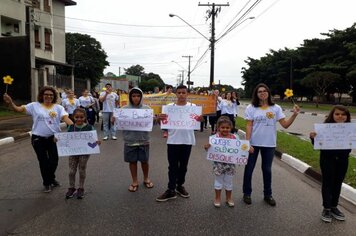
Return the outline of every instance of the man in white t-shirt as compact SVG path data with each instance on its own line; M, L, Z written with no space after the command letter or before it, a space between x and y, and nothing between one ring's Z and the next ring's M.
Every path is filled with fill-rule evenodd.
M108 82L105 86L106 90L100 94L99 99L103 104L102 116L103 120L103 124L104 136L103 140L108 140L109 136L109 133L111 133L111 137L114 141L115 140L117 139L116 135L116 131L114 126L113 124L110 127L111 118L112 118L113 114L113 110L118 106L119 102L119 97L116 93L112 92L112 85ZM110 129L109 131L109 125Z
M176 193L185 198L188 198L190 195L185 189L183 185L185 181L185 177L187 170L188 163L191 151L192 145L195 145L195 137L194 130L172 129L168 129L167 149L167 153L169 165L168 170L169 168L168 175L169 179L168 188L163 194L156 198L156 201L161 202L176 198ZM184 85L179 85L176 90L177 102L167 105L186 106L196 106L194 104L187 102L188 92L188 88ZM162 120L167 119L167 114L160 114L158 119ZM199 116L200 121L203 120L203 116Z

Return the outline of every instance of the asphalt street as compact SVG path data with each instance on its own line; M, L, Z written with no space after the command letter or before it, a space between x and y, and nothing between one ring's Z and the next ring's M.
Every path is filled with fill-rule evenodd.
M157 125L151 135L150 166L150 176L155 185L154 189L147 189L141 184L137 192L132 193L127 190L131 179L127 163L123 161L123 145L120 132L118 141L109 140L101 144L101 154L91 156L88 163L85 198L81 200L75 199L64 200L68 182L68 161L66 157L61 157L57 171L57 179L62 183L62 187L57 188L49 194L42 193L41 179L37 160L28 138L19 140L12 144L3 145L0 150L0 235L200 235L356 235L356 207L343 200L340 203L340 209L345 213L347 220L343 222L324 223L320 220L321 206L320 184L294 170L276 158L273 165L273 194L277 202L277 207L268 206L263 200L261 170L258 162L255 171L253 181L252 205L245 205L242 201L242 183L243 167L238 167L234 182L234 194L235 208L230 208L224 205L218 209L213 206L213 177L211 163L206 160L206 153L202 147L208 140L209 131L196 132L197 144L192 150L185 187L192 197L186 199L179 197L168 202L158 203L154 199L166 190L168 178L167 171L166 144ZM138 174L142 181L142 173Z

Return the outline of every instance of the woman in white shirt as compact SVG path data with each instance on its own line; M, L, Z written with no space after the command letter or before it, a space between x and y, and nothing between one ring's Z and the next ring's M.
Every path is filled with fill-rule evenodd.
M95 104L95 100L93 97L89 96L89 92L86 88L82 91L82 95L83 96L79 97L80 106L85 109L87 116L87 120L90 125L94 125L95 121L95 112L93 107Z
M73 116L73 112L75 109L80 107L80 103L79 100L74 97L74 92L71 90L67 90L67 98L62 100L62 105L65 109L68 114L69 114L69 118L74 122Z
M234 125L235 123L235 116L238 114L236 113L237 109L236 106L237 108L236 102L233 98L230 91L227 93L226 94L226 99L222 99L220 103L221 115L222 116L226 116L231 120ZM234 133L236 132L236 128L234 126L231 132Z
M293 110L293 114L289 119L285 119L286 116L284 115L280 106L272 102L271 93L267 85L261 83L256 86L252 95L252 101L245 111L245 120L247 120L246 133L246 140L249 140L251 146L249 151L250 153L246 167L245 165L243 184L243 194L244 192L243 201L247 204L251 204L252 202L251 198L252 188L251 182L253 173L259 152L261 151L263 179L264 187L264 198L265 202L272 206L276 206L276 202L272 196L272 175L271 170L276 144L276 123L279 122L284 128L288 128L293 123L299 112L299 107L295 105Z
M25 112L33 118L32 134L31 139L32 145L36 153L39 162L45 193L51 192L52 187L60 186L59 182L55 179L55 174L58 164L58 154L56 145L54 141L54 134L61 131L59 122L64 121L68 126L74 123L68 118L68 114L62 106L57 104L58 95L55 89L51 87L43 87L39 92L37 102L32 102L26 105L16 106L9 95L4 94L4 100L15 112Z

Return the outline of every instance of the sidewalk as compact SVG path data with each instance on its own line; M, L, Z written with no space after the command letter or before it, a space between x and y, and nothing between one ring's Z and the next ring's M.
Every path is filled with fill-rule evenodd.
M6 138L13 137L15 140L27 135L27 132L31 131L32 123L32 117L19 115L19 116L12 117L0 118L0 140Z

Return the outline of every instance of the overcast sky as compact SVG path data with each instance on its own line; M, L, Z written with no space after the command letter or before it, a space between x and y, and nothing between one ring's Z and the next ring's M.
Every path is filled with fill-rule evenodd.
M188 58L181 57L191 55L191 70L195 69L190 76L195 86L208 86L210 73L210 49L200 63L197 62L208 48L210 42L195 31L178 18L168 16L172 13L181 17L208 38L211 36L209 27L211 20L206 21L208 6L198 6L199 0L108 0L103 1L91 0L76 0L77 6L66 7L66 31L88 34L100 41L107 54L110 65L103 73L112 72L118 75L120 66L123 75L124 69L137 64L142 65L147 73L152 72L160 75L165 83L176 85L180 70L185 69L184 76L187 80ZM250 57L257 59L269 52L270 49L296 48L302 44L304 39L322 38L321 34L333 29L344 29L351 26L356 20L356 0L262 0L243 18L256 17L252 20L239 21L241 24L218 41L215 48L215 83L229 84L235 87L241 87L241 68L245 66L244 60ZM216 19L216 33L217 39L257 0L230 0L228 6L221 7L221 11ZM215 4L226 4L227 1L215 0ZM202 5L209 2L199 1Z

